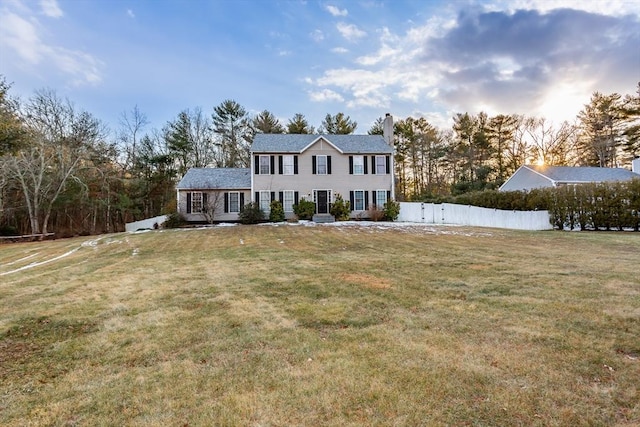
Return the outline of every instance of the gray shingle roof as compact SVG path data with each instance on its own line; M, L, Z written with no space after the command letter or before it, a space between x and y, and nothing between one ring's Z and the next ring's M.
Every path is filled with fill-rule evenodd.
M251 189L251 176L249 168L193 168L188 170L177 186L177 189L188 190L211 189Z
M393 153L393 148L386 143L381 135L318 135L296 134L257 134L254 138L251 151L255 153L300 153L317 139L321 137L328 141L335 146L345 154L376 153Z
M527 165L526 167L537 172L546 177L556 182L567 183L585 183L594 182L617 181L625 181L634 178L640 178L640 175L625 169L619 168L583 167L550 166L542 165Z

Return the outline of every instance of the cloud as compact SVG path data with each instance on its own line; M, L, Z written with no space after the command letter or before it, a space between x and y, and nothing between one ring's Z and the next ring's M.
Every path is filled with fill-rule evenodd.
M535 10L490 10L468 8L456 15L431 17L421 25L414 25L403 33L395 33L385 28L378 31L379 37L375 45L355 58L353 65L326 69L322 74L309 80L317 92L327 87L339 91L348 104L354 106L383 106L395 100L406 100L415 104L415 111L422 111L425 103L446 111L477 112L483 109L492 114L513 113L552 115L559 119L575 117L582 98L585 105L593 91L630 93L634 91L640 67L640 20L637 15L613 15L570 9L552 9L546 12ZM343 24L337 29L349 40L364 36L356 27ZM558 106L558 92L570 100L563 109Z
M133 11L134 10L129 9L128 8L126 12L129 17L133 19L134 17L135 19L135 15Z
M637 18L629 16L616 17L568 9L558 9L543 13L532 10L522 10L511 12L460 13L456 26L441 38L430 40L422 59L426 63L439 61L451 70L442 74L443 80L450 86L441 93L445 100L461 107L486 103L500 111L514 111L514 104L524 110L541 110L550 88L561 88L567 81L592 82L584 87L584 103L588 102L590 91L604 91L614 81L635 82L640 64L637 48L640 44L640 26Z
M317 29L316 29L310 33L310 37L316 42L321 42L325 38L324 34L321 30Z
M337 17L343 17L348 15L348 13L347 9L340 9L336 6L331 5L327 5L325 8L332 16Z
M333 53L344 54L349 52L349 50L343 47L334 47L336 48L332 48L331 50Z
M62 10L59 6L56 0L40 0L40 5L43 13L47 16L53 18L61 18L64 14Z
M41 42L37 34L37 29L33 23L11 12L6 11L1 14L3 24L0 28L0 45L4 45L13 50L24 60L32 64L38 64L42 57Z
M75 85L84 84L98 84L102 79L100 70L103 64L98 60L88 53L46 43L40 35L42 26L34 16L21 16L6 9L0 9L0 21L4 22L0 29L0 48L6 48L8 52L13 52L17 62L22 62L22 66L35 72L40 64L46 64L48 70L57 70L70 77L70 82ZM28 14L28 11L21 11Z
M329 89L321 89L323 90L309 92L310 97L311 101L318 102L335 101L339 102L343 102L344 98L338 93Z
M365 31L359 29L356 25L352 24L348 24L341 22L336 25L337 29L344 38L350 41L354 41L367 35Z
M640 3L632 1L626 0L591 1L577 0L556 0L552 1L546 0L504 0L491 3L485 3L486 11L501 11L513 13L518 10L536 10L545 13L555 9L570 9L583 11L601 15L619 16L628 15L629 13L640 14Z

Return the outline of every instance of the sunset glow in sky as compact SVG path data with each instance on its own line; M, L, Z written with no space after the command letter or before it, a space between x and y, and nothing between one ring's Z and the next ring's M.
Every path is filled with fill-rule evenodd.
M594 91L633 93L640 78L640 3L636 0L431 1L373 0L329 1L303 0L172 0L0 0L0 73L13 85L11 93L25 101L36 89L49 88L106 122L115 131L121 113L136 106L147 115L152 127L160 128L182 110L200 107L208 114L225 99L235 99L252 114L268 108L284 123L296 113L303 113L316 128L326 113L344 112L359 123L356 133L366 133L375 119L389 112L398 118L423 116L436 126L450 127L452 116L459 112L515 113L542 116L554 121L573 120Z

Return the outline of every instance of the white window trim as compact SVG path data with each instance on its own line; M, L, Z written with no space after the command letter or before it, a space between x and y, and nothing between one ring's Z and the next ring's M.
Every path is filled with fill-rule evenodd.
M354 211L362 211L366 210L365 201L365 190L354 190ZM362 208L358 209L357 204L358 201L357 194L359 191L362 195Z
M228 213L239 213L241 208L240 203L240 192L229 192L228 195L229 198L228 203ZM237 210L232 210L232 195L236 195L237 197Z
M269 155L259 155L259 174L262 175L270 175L272 171L271 170L271 156ZM263 172L263 158L266 158L267 160L266 164L268 172Z
M284 212L288 213L293 212L293 206L295 203L295 191L293 190L284 190L283 193L283 206ZM287 194L290 194L290 202L291 202L290 206L287 206Z
M282 160L283 158L283 175L294 175L294 167L295 163L294 156L292 155L283 155ZM288 164L286 159L290 159L290 163Z
M382 175L386 174L386 156L384 155L376 155L375 158L375 169L374 173L377 175ZM378 163L378 159L381 158L383 159L382 165L382 169L383 169L382 173L379 173L378 168L379 164Z
M388 202L387 197L387 190L375 190L376 192L376 197L375 202L376 206L378 209L382 209L384 208L384 204ZM379 204L379 195L381 192L384 196L384 202L383 204Z
M192 214L198 214L203 213L204 209L203 198L203 192L191 192L191 205L190 210ZM200 208L198 209L195 208L196 204L196 195L200 196L199 197L199 201Z
M317 155L316 158L316 174L319 175L328 175L328 164L327 155ZM324 172L320 172L320 159L323 158L324 160Z
M364 156L358 155L354 155L353 158L353 171L352 171L354 175L364 175L364 171L365 163ZM360 166L360 170L356 172L356 166ZM359 160L360 164L357 164L357 160Z
M270 213L271 195L271 191L260 191L260 196L259 205L262 210L266 213ZM267 201L266 206L263 207L263 194L265 194L268 196L266 197Z

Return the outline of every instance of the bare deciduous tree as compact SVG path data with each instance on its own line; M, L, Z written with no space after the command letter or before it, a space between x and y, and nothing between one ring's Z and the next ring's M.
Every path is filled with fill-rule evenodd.
M27 144L7 159L5 164L10 177L18 182L27 208L32 234L46 234L49 220L55 203L66 188L70 180L74 180L82 186L82 182L76 175L79 166L90 160L90 154L95 145L103 138L106 131L100 122L88 113L82 111L78 112L69 101L63 101L52 91L38 91L26 106L24 116L27 129Z

